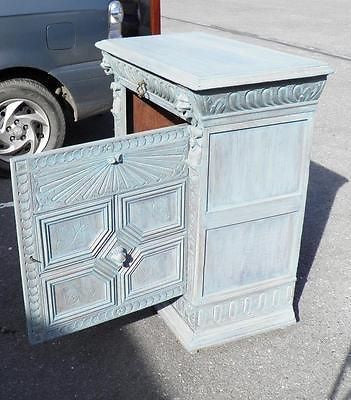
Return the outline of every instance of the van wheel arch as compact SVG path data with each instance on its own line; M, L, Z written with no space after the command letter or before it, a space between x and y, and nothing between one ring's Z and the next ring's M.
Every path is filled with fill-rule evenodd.
M14 67L10 68L7 68L0 71L0 82L12 79L28 79L36 81L48 89L57 100L61 106L67 118L77 121L78 115L77 107L73 97L67 87L61 82L53 76L42 70L30 67Z

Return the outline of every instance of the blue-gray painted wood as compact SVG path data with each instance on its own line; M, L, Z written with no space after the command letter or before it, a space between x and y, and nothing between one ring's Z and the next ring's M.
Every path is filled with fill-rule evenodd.
M118 58L129 62L165 79L195 90L203 90L248 84L323 75L330 73L331 69L325 64L319 61L289 54L201 32L190 32L186 33L167 34L154 37L142 37L128 38L124 40L104 40L97 43L97 47Z
M171 303L165 302L159 306L159 313L186 348L191 351L295 323L292 305L307 189L314 112L330 70L325 64L203 34L180 34L143 40L129 39L99 43L104 50L102 66L113 78L115 130L116 139L59 150L42 155L16 158L12 162L12 169L24 294L31 338L37 341L71 332L183 294ZM126 89L139 93L143 87L143 97L182 118L188 125L126 136ZM222 61L226 55L231 68Z
M186 232L185 205L186 180L188 172L186 163L189 135L187 126L179 126L154 131L121 139L112 139L53 151L37 155L17 157L11 160L14 200L18 233L22 278L29 336L32 343L41 341L85 328L180 295L184 289L184 257Z
M187 280L185 294L172 304L159 306L159 313L186 348L191 351L292 324L296 321L292 306L307 187L313 116L330 68L323 63L205 34L187 33L144 39L131 39L119 42L105 41L97 44L103 51L103 66L108 74L114 74L115 101L113 111L118 117L115 134L125 136L125 119L122 112L125 102L122 87L137 92L141 82L146 90L145 97L191 123L188 163L189 167Z
M209 185L211 189L208 194L208 201L207 210L210 211L242 204L294 193L299 189L302 151L304 146L305 121L299 121L295 123L288 123L248 128L223 132L210 136L209 148Z

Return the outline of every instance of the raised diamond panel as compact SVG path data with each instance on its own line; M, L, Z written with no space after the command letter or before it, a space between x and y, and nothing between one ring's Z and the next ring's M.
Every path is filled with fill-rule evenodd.
M64 276L46 278L46 288L48 301L49 315L49 324L66 321L79 314L81 316L91 312L105 308L115 304L116 294L116 280L112 270L109 271L105 268L97 264L93 267L89 267L79 271L71 271L71 273L65 272Z
M119 220L121 230L133 236L140 242L149 240L153 240L161 236L167 235L184 229L184 182L179 182L181 183L160 189L146 192L137 191L120 197L121 206L120 209L121 214Z
M96 202L90 206L67 209L41 216L38 221L42 244L41 248L43 253L44 269L59 266L65 263L92 258L98 249L102 247L106 241L112 234L113 219L112 206L112 201Z
M149 293L182 282L183 272L183 256L184 248L183 237L162 243L158 243L151 246L145 246L135 250L131 255L132 260L130 268L121 271L124 276L125 292L126 300L131 298Z

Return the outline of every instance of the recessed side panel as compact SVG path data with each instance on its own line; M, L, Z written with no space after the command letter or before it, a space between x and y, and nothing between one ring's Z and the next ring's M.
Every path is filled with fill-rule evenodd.
M184 212L185 206L184 202L185 182L180 183L155 190L131 192L125 195L120 198L121 204L119 208L121 215L119 221L121 230L133 236L140 242L149 240L153 240L161 236L168 235L184 229Z
M291 244L293 240L297 221L298 212L285 215L277 216L228 226L215 229L208 230L206 236L206 248L203 292L204 296L213 295L255 284L276 278L289 275L291 268Z
M299 191L302 165L305 136L307 120L235 130L221 133L211 134L210 143L208 202L207 207L208 211L215 211L220 209L233 207L262 200L295 193Z
M44 262L43 270L61 265L68 262L81 261L85 259L93 258L96 251L101 248L113 233L113 218L112 199L107 201L91 203L80 207L67 208L63 211L47 213L38 217L38 223L40 234L42 255Z

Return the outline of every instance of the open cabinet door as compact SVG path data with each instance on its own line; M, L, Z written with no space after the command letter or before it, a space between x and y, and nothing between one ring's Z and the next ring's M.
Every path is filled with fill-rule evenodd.
M186 223L185 202L187 178L188 128L185 124L172 127L131 135L121 139L111 139L59 149L36 155L20 156L11 160L11 168L24 298L30 342L35 343L83 329L181 295L184 287L184 272Z

